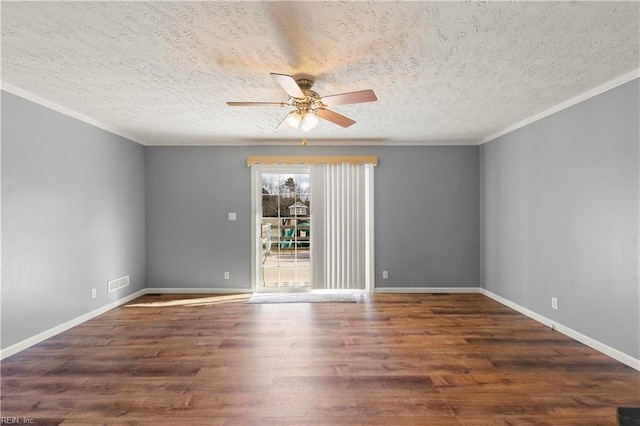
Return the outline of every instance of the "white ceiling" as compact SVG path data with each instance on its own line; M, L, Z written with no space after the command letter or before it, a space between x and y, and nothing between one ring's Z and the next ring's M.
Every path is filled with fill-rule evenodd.
M55 108L146 145L200 145L299 142L304 133L291 129L274 129L289 109L276 107L228 107L226 101L287 101L287 96L268 73L308 74L316 77L314 88L321 96L372 88L378 96L378 102L338 106L332 109L357 121L346 129L324 121L308 135L309 143L384 144L475 144L608 82L630 80L639 69L639 2L171 2L2 2L2 88Z

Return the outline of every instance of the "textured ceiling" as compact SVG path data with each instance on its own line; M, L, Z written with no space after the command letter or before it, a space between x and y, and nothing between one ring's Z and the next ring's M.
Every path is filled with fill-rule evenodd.
M2 79L3 89L48 103L146 145L278 143L284 141L298 141L306 134L292 129L274 129L289 109L276 107L228 107L226 101L287 101L287 96L268 73L315 76L314 88L321 96L372 88L378 96L378 102L338 106L332 109L357 121L346 129L324 121L307 135L311 142L408 144L473 143L639 68L639 2L279 2L6 2L2 3Z

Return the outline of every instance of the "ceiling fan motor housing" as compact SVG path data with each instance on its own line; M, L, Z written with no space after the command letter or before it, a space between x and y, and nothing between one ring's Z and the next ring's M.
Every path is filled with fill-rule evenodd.
M295 98L291 98L293 106L294 106L300 111L312 111L316 109L325 107L321 102L320 95L311 89L315 81L308 79L304 78L296 79L296 82L306 97L303 99Z

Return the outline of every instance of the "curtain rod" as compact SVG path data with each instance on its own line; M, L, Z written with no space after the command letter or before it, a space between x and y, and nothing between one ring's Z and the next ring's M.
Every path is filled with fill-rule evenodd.
M356 156L341 155L331 156L324 156L321 155L317 156L248 156L246 160L248 167L257 164L264 164L268 165L279 164L344 164L344 163L356 165L363 164L372 164L375 166L379 165L377 156L370 155Z

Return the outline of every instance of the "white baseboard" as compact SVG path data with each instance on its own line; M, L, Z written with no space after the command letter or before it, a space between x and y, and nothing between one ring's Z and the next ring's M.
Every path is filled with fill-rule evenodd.
M117 300L103 306L45 331L44 331L4 349L0 350L0 360L6 358L43 341L83 323L108 311L124 304L146 293L146 288Z
M411 293L479 293L481 289L478 287L376 287L374 289L374 293L404 293L402 294Z
M230 294L253 293L253 290L250 288L242 289L244 288L165 288L160 287L160 288L145 288L145 294L195 294L199 293L204 294Z
M633 357L607 345L581 333L519 305L494 293L485 289L480 289L480 293L514 310L551 328L552 326L557 331L600 352L636 370L640 371L640 360Z
M479 287L378 287L373 290L378 293L480 293L514 310L547 326L552 327L563 334L639 371L640 371L640 360L541 315L487 290ZM226 288L145 288L64 323L8 347L0 351L0 360L8 357L93 318L143 295L160 293L189 294L201 293L206 294L227 294L252 293L252 289Z
M224 288L145 288L87 313L21 341L4 349L0 350L0 360L4 359L56 335L68 330L73 327L81 324L106 312L122 305L134 299L147 294L163 293L182 294L192 294L196 293L211 294L225 294L252 293L252 289Z

